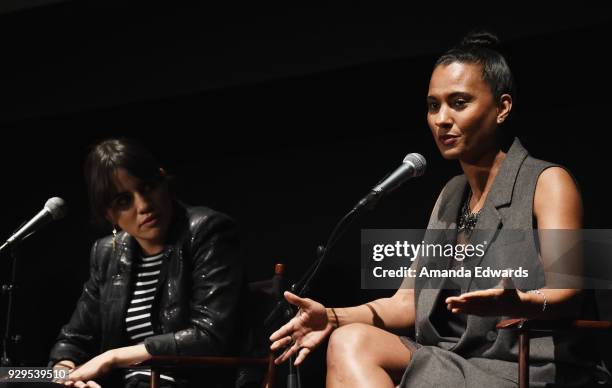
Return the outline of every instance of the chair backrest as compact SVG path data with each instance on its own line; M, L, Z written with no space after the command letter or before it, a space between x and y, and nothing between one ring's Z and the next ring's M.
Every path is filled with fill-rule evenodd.
M612 321L612 290L594 290L594 296L597 312L597 319L601 320ZM609 375L612 370L612 349L609 345L612 341L612 333L600 333L599 336L595 342L597 345L603 364L602 366Z

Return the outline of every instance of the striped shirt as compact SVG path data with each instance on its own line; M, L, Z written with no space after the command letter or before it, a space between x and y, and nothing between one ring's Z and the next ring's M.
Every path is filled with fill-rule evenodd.
M156 255L146 257L142 257L135 263L134 272L132 294L125 318L127 337L130 345L142 344L147 337L159 334L154 331L151 318L153 313L152 308L155 301L155 296L159 279L160 270L165 253L163 252ZM130 369L126 371L125 379L129 379L137 375L143 375L150 376L150 370L140 369ZM176 381L172 377L165 375L161 375L160 378L170 381Z

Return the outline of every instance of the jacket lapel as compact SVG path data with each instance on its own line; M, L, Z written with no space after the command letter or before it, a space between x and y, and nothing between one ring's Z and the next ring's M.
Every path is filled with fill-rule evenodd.
M484 254L474 261L471 267L474 276L474 267L481 266L488 250L500 230L503 226L503 218L500 209L511 205L514 191L514 186L516 182L518 173L521 166L528 154L521 144L517 137L513 143L507 153L494 180L491 190L488 194L474 231L470 239L470 243L474 245L479 244L484 244ZM474 279L473 275L467 290L469 291Z
M117 263L117 272L112 279L111 291L112 295L110 299L118 301L108 310L109 314L107 320L111 326L109 331L112 335L118 337L111 340L116 344L123 343L122 339L125 333L125 317L128 301L131 295L131 280L133 261L133 256L136 242L126 233L123 231L118 239L117 248L113 253L115 262Z
M434 215L428 227L428 232L429 238L424 240L429 243L443 244L454 244L457 237L457 221L460 209L465 192L468 186L465 176L459 176L451 185L447 186L440 199L440 208L434 211ZM429 278L425 284L429 290L421 293L423 299L419 302L426 307L426 316L430 317L436 304L436 302L443 287L445 279L433 278ZM432 257L424 263L430 269L447 269L450 265L450 261L437 257Z
M470 267L472 275L467 291L474 285L474 270L476 266L482 266L487 259L487 252L502 228L504 220L500 209L511 205L517 176L521 166L528 154L521 144L519 140L515 138L494 180L493 185L486 199L475 229L470 239L470 244L478 244L486 242L484 254L474 261ZM482 333L492 328L499 319L498 317L482 317L468 314L466 330L454 348L456 351L469 349L482 341Z

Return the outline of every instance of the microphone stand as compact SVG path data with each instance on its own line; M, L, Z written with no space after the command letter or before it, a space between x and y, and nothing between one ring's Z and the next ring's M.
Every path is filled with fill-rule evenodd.
M333 247L348 228L358 217L362 213L362 209L366 208L369 210L373 208L373 201L366 201L365 199L361 201L342 218L341 218L332 231L325 246L321 245L317 247L317 259L302 277L300 280L291 286L291 291L301 298L310 291L310 285L319 273L326 258L328 253Z
M12 263L11 278L9 283L1 285L2 295L7 294L6 320L4 334L2 342L2 353L0 359L0 366L5 367L14 366L17 364L10 357L12 346L20 341L21 337L17 334L12 334L12 327L14 311L14 302L16 283L16 279L18 256L17 245L12 245L10 248Z
M363 209L372 210L382 195L380 192L373 191L356 204L335 226L330 235L325 246L321 245L317 247L317 259L304 274L300 280L291 286L291 291L298 296L302 297L310 290L310 286L312 282L320 272L328 253L348 228L362 213ZM284 300L281 300L272 311L265 320L264 325L266 327L279 317L281 314L288 320L292 318L295 314L294 308ZM299 367L294 367L294 355L289 356L289 373L287 377L287 388L300 388L301 384L299 372Z

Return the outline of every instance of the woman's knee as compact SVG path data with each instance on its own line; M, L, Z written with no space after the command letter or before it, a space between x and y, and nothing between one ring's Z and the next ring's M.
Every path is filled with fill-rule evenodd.
M333 331L330 337L327 350L327 357L329 362L332 359L342 358L349 353L352 357L356 357L367 352L368 337L369 337L371 326L359 323L355 323L342 326Z
M344 369L349 365L369 365L382 368L394 378L400 377L410 360L411 352L402 342L398 336L373 326L364 324L350 324L336 329L332 334L329 341L327 352L327 367L332 369L341 365Z

